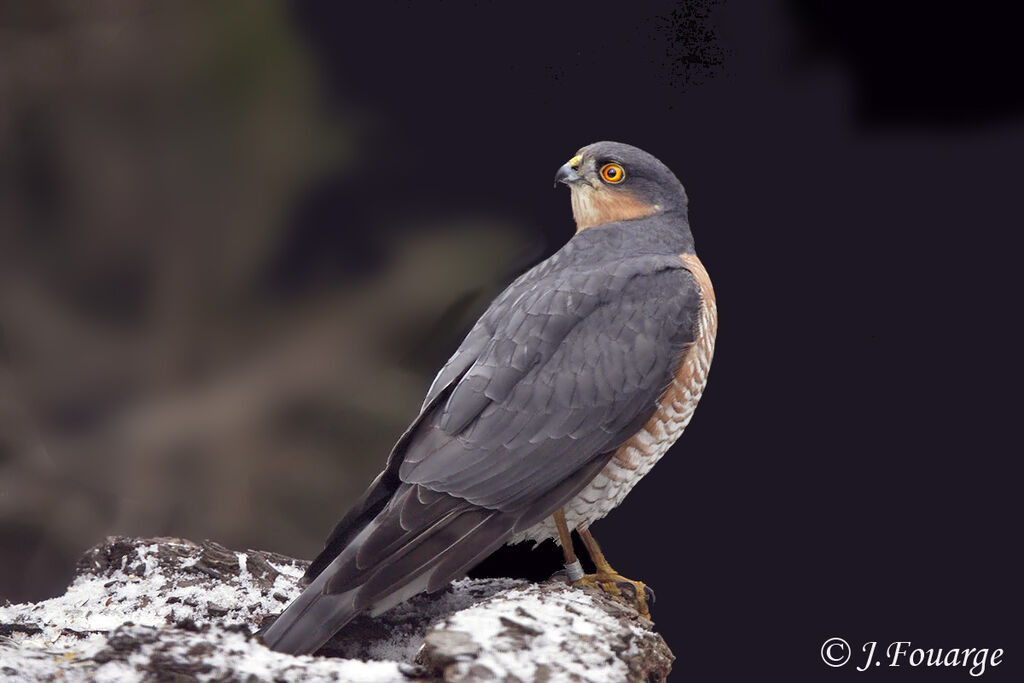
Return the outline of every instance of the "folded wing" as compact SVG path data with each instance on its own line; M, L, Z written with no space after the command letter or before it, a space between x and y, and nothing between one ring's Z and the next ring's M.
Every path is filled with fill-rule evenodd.
M378 613L419 592L439 590L490 554L512 534L542 521L585 487L615 453L652 416L686 346L693 342L700 302L697 286L678 258L652 255L614 262L602 268L535 269L512 284L488 309L432 385L422 412L396 446L385 470L338 526L307 574L311 585L262 636L273 649L296 653L314 652L356 614L366 611Z

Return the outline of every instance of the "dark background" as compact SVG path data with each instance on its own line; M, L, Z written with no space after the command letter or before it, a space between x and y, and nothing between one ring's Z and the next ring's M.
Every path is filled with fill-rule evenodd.
M550 186L555 169L586 143L609 138L642 146L670 165L688 189L696 246L715 283L721 318L716 358L704 399L684 437L613 515L593 527L615 568L657 590L654 618L677 657L674 678L828 680L858 675L824 667L817 650L832 635L852 642L910 640L914 647L1004 647L1004 664L984 675L1006 681L1020 673L1020 466L1019 201L1024 153L1024 93L1015 23L986 9L895 10L887 3L726 2L715 3L378 3L357 9L338 3L0 3L0 595L17 602L60 593L79 553L109 533L179 535L312 557L334 522L375 473L415 411L434 373L487 303L513 276L558 248L572 233L568 195ZM550 545L504 551L478 572L543 577L559 568L559 552ZM868 677L967 680L965 670L911 670L905 666L862 674Z

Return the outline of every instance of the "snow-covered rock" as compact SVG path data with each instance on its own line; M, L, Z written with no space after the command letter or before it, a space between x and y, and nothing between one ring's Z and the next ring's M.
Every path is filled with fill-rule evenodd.
M436 596L418 596L377 618L359 617L314 656L297 657L269 651L253 634L298 594L305 562L263 551L235 552L209 541L199 544L180 539L110 537L79 560L77 577L63 595L43 602L0 606L0 680L61 680L135 681L160 679L400 682L420 680L586 681L663 680L671 668L672 653L648 620L599 592L585 592L556 581L538 584L509 579L461 580Z

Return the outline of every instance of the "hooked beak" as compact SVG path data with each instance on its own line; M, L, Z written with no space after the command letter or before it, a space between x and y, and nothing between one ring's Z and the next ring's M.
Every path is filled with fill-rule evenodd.
M578 173L582 160L578 154L559 168L555 177L555 185L561 183L569 185L578 181L582 178Z

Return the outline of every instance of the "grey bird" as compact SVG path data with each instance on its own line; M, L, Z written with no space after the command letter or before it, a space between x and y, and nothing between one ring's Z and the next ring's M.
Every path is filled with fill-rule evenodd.
M515 280L488 308L432 383L419 414L396 444L384 469L336 527L305 576L308 586L261 636L273 650L297 654L314 653L357 614L378 614L418 593L440 591L505 543L554 539L562 546L570 580L618 595L631 586L640 612L648 614L644 584L621 577L609 566L588 528L616 507L684 431L703 392L711 362L717 328L716 300L708 274L696 256L687 214L687 195L675 175L653 155L623 143L599 142L587 146L557 171L556 182L569 186L577 232L559 251ZM598 569L584 577L572 549L571 528L579 533Z

